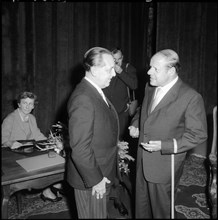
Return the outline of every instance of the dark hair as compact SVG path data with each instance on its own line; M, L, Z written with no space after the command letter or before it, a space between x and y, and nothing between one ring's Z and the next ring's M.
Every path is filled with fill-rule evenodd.
M121 49L119 48L121 47L114 47L116 48L112 48L111 52L113 53L111 54L116 54L117 52L121 52L122 53Z
M86 71L89 71L92 66L104 66L105 64L102 57L103 54L107 54L112 55L112 54L108 49L100 47L94 47L90 49L85 53L83 61L83 65Z
M34 93L26 91L23 91L25 92L20 92L22 93L18 94L17 99L17 103L20 103L21 101L21 99L26 99L27 98L34 99L35 104L38 104L36 103L37 97Z

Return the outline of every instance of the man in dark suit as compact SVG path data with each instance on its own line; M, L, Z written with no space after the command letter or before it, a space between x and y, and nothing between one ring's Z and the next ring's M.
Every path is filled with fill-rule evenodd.
M75 89L72 94L68 102L69 126L69 135L71 152L67 164L67 180L74 189L76 203L78 214L78 218L107 218L107 204L110 188L113 183L118 170L117 157L117 146L119 131L119 123L116 111L110 102L104 95L102 88L109 86L111 79L115 76L114 65L114 60L111 52L104 48L98 47L94 47L87 51L84 56L84 60L85 76Z
M138 82L137 78L136 69L129 63L127 63L123 61L124 57L122 52L120 48L116 48L111 50L115 61L115 69L116 75L111 81L110 85L106 88L103 90L105 94L113 104L118 114L120 126L120 133L119 137L120 141L126 140L125 139L128 132L129 120L128 106L129 100L127 89L128 86L130 90L136 90L138 86Z
M207 137L207 126L205 109L203 100L201 95L182 81L178 76L179 68L179 58L176 52L169 49L158 51L151 59L149 72L151 87L147 84L145 90L145 96L142 105L141 114L136 114L132 121L132 126L129 127L131 137L139 137L139 145L137 155L136 186L136 202L135 204L136 218L155 218L170 219L171 209L170 210L171 184L171 178L174 178L175 192L181 176L187 151L206 141ZM174 166L174 173L171 174L171 166ZM173 157L174 164L170 161Z
M103 90L108 99L112 102L118 114L120 127L119 136L119 140L121 141L125 140L126 142L129 138L128 133L128 127L130 122L130 118L128 110L129 98L127 89L129 88L129 91L136 90L138 86L138 82L136 70L134 66L127 62L124 62L124 56L120 48L116 47L111 50L115 61L115 69L116 75L111 81L110 85ZM128 212L125 206L122 202L120 193L123 187L120 184L118 180L117 180L111 191L111 197L114 201L114 206L117 207L122 216L128 215ZM124 176L123 180L125 186L131 186L130 180L128 176ZM131 187L127 188L131 193Z

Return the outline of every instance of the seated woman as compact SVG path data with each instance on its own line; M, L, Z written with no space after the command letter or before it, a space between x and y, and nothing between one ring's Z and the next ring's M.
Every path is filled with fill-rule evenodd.
M9 147L12 149L16 149L23 145L16 140L28 140L33 139L37 141L41 140L45 140L47 139L41 132L37 125L35 116L31 113L34 107L37 97L36 95L30 92L25 91L18 95L17 101L18 107L3 120L2 127L2 147ZM50 187L52 188L47 188L41 193L41 197L44 201L48 200L54 202L60 201L63 198L57 195L61 195L57 192L62 190L60 182L59 183Z

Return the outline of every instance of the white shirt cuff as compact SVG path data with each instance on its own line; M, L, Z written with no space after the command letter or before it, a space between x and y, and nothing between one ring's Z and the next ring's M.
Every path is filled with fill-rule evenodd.
M178 148L176 139L173 139L174 145L174 153L176 154L178 152Z

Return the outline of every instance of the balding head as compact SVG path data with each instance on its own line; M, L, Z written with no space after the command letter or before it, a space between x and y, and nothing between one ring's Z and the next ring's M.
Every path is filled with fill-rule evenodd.
M105 64L103 60L103 59L102 55L106 54L111 56L112 57L113 57L111 52L108 49L100 47L93 47L86 52L84 56L83 65L86 71L90 71L90 68L93 66L104 66Z
M157 53L153 55L150 61L150 68L148 71L148 75L150 75L150 84L154 86L164 86L171 82L172 81L177 77L178 77L178 73L180 65L179 64L179 58L176 52L170 49L167 49L159 51Z
M164 61L167 65L167 66L171 67L175 67L177 74L179 71L180 67L179 58L178 54L174 51L170 49L165 49L160 51L159 51L153 56L161 56L164 60Z

